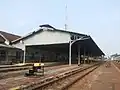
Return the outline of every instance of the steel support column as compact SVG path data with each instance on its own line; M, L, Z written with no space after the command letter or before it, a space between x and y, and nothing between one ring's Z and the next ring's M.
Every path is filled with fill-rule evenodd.
M86 50L85 52L85 46L84 49L84 65L85 63L85 54Z
M26 48L25 46L24 51L23 63L27 62L25 61L26 57Z
M69 46L69 64L71 67L71 50L72 46L71 48L72 44L74 44L76 41L83 40L83 37L80 38L75 40L71 42L71 41L70 39ZM89 37L85 38L84 39L84 40L89 39Z
M72 45L70 40L69 47L69 66L71 66L71 45Z
M78 65L80 65L80 45L78 45Z
M8 64L8 50L6 50L6 61Z
M87 56L88 65L90 61L89 58L89 54L88 52L88 58Z

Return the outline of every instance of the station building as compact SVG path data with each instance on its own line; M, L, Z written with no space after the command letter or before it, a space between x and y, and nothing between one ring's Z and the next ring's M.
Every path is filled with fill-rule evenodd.
M15 62L20 59L20 55L19 52L21 51L22 54L23 52L22 53L21 49L17 48L12 46L11 43L12 41L17 39L22 37L20 37L20 36L5 32L1 31L0 32L0 64L10 64L10 62Z
M101 51L101 50L93 40L90 36L84 34L68 31L57 29L51 26L51 25L46 24L44 25L40 25L40 27L38 30L34 31L31 33L25 36L12 41L11 45L14 47L21 49L20 54L22 50L23 52L20 57L21 57L21 61L22 59L24 63L33 62L63 62L71 64L72 63L81 63L83 59L83 57L87 57L86 58L89 56L90 57L100 57L105 54Z

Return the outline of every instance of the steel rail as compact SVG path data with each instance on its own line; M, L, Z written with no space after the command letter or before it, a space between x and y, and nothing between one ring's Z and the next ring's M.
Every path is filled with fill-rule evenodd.
M78 68L74 70L69 71L58 75L56 76L50 77L42 81L35 83L34 83L30 85L21 86L16 89L19 90L42 90L47 87L53 84L54 83L55 83L59 81L64 80L64 79L76 74L82 72L91 68L96 67L94 69L87 73L85 74L87 75L88 74L98 67L100 64L101 63L96 63L98 64L95 64L86 68ZM70 84L65 87L61 88L64 89L66 88L69 87L69 85L70 85L76 81L78 80L73 81L71 84ZM79 79L83 77L85 76L84 74L82 77L79 77Z

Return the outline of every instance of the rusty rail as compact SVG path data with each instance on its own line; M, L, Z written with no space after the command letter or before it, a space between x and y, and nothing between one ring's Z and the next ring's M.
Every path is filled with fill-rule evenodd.
M56 76L53 76L43 80L41 81L36 82L38 83L34 83L30 85L26 85L18 86L17 90L38 90L36 89L41 90L42 90L47 87L59 81L64 80L64 79L76 74L84 71L88 69L93 68L92 70L81 77L77 78L79 79L83 77L91 72L95 69L101 64L99 63L96 64L91 66L90 66L86 68L77 68L77 69L62 73ZM63 87L62 86L62 90L66 89L68 87L72 84L77 81L77 79L75 80L71 83L70 83L67 85Z

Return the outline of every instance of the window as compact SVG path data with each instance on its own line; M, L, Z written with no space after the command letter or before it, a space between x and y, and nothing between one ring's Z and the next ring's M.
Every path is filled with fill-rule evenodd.
M81 37L77 36L77 40L78 39Z
M74 40L74 35L71 35L71 40Z
M4 50L2 50L1 52L0 50L0 55L1 57L5 57L6 54Z
M16 53L16 59L20 59L21 54L18 50Z
M2 58L2 59L6 57L6 52L3 50L1 50L0 53L0 58Z
M75 35L71 35L71 40L75 40L80 38L80 36Z

